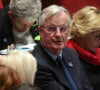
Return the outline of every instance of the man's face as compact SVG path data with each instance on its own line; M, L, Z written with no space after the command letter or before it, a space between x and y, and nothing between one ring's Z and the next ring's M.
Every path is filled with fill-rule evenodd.
M61 11L63 12L60 12L45 20L45 23L43 27L40 27L40 32L41 42L42 46L55 54L59 54L60 50L64 48L65 47L66 39L67 41L68 30L69 32L68 27L68 18L65 12Z
M28 21L23 18L14 18L10 19L12 20L13 27L16 31L21 32L23 32L29 30L32 25L33 25L33 21Z

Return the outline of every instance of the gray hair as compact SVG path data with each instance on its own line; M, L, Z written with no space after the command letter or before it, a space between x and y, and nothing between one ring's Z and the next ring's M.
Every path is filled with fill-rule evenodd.
M41 11L41 0L10 0L9 8L12 13L12 16L18 18L16 17L20 17L32 20L33 19L37 19L37 18Z
M46 8L44 9L43 10L40 15L39 18L39 25L42 26L43 26L45 22L45 18L46 19L57 13L61 11L63 11L67 14L68 18L68 23L70 26L71 19L70 15L68 11L68 10L61 6L55 5L51 5Z

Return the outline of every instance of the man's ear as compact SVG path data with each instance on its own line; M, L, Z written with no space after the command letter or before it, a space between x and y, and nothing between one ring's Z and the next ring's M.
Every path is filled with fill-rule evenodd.
M38 30L39 28L39 35L41 32L41 27L39 25Z
M8 11L8 15L10 19L12 19L12 15L11 11Z
M43 27L39 26L39 35L42 36L42 28Z

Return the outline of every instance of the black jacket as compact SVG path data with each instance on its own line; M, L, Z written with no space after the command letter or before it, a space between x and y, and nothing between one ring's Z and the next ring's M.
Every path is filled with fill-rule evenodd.
M25 84L22 84L12 90L41 90L41 89L35 86L31 86L27 84L23 83Z
M100 66L96 66L92 64L88 63L84 62L86 61L81 60L81 62L85 71L86 71L86 74L90 82L94 89L95 90L100 90Z
M69 87L68 83L65 78L64 74L62 72L61 68L59 67L58 66L54 60L52 60L52 59L45 51L41 46L40 44L38 45L34 48L34 50L32 54L36 57L38 65L38 70L36 74L35 83L38 87L40 87L44 90L70 90L70 85ZM72 77L76 84L78 88L78 90L93 90L85 75L84 71L79 61L78 57L75 52L76 51L72 51L74 50L68 48L64 48L63 51L63 56L62 56L64 61L66 65L66 67L69 71L72 76ZM73 65L74 66L70 66L69 63L72 63Z
M15 90L36 90L34 89L33 88L33 87L27 84L22 84L16 88L12 89Z

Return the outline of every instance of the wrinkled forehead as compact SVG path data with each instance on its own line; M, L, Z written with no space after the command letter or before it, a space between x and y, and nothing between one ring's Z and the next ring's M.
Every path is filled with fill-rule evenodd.
M46 26L52 24L56 26L60 26L66 24L68 24L68 18L67 14L63 11L62 11L60 12L59 12L53 15L46 19L45 20L45 24Z

